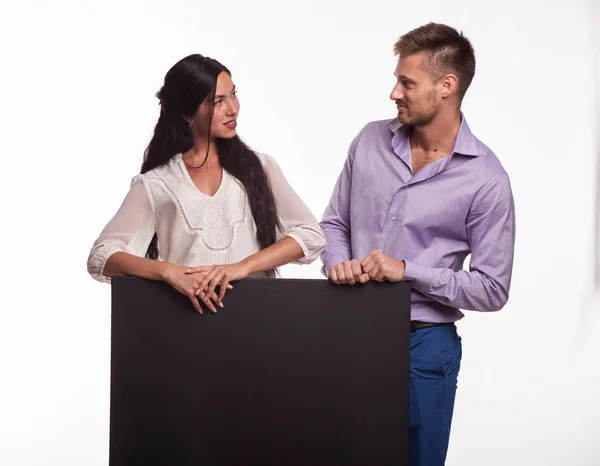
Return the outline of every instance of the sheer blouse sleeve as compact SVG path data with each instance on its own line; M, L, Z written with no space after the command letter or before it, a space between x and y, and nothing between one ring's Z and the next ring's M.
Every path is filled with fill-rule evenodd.
M277 208L282 231L280 237L291 237L299 244L302 249L304 256L293 263L300 264L309 264L319 257L319 254L326 245L325 237L315 217L289 184L276 161L271 157L265 154L261 154L266 172L270 181Z
M88 271L93 278L101 282L110 282L110 278L103 275L104 268L109 257L116 252L124 252L143 257L156 231L155 224L154 205L143 175L138 175L131 181L131 187L121 206L115 215L106 226L94 244L89 255L87 265Z

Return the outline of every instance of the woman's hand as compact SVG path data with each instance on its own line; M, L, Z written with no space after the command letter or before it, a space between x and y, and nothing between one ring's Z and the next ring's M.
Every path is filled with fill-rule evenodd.
M220 285L219 294L217 298L222 307L222 300L227 290L232 288L229 282L245 279L250 273L249 266L242 262L232 264L218 265L196 267L187 270L185 274L193 276L199 274L201 281L198 289L198 294L204 301L209 296L213 296L217 286ZM200 293L203 293L204 299Z
M205 287L200 287L202 282L206 276L202 273L196 274L189 274L185 272L190 268L166 262L163 265L163 277L166 282L179 292L188 297L196 310L201 314L203 313L198 297L199 297L213 313L216 313L215 303L223 309L223 304L214 291L207 295L202 291Z

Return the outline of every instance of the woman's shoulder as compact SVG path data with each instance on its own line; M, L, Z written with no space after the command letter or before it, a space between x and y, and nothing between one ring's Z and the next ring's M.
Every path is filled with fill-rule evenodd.
M170 159L167 163L152 169L142 174L139 174L133 177L132 182L132 186L136 183L146 183L154 181L165 181L172 178L176 174L177 160L178 154Z
M262 164L264 168L268 171L270 171L274 169L280 171L280 169L279 165L275 159L271 156L268 154L260 152L255 151L256 156L258 157Z

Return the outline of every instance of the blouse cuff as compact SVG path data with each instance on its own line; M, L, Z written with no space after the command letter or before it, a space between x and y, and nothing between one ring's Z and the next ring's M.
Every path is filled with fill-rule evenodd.
M88 271L93 278L98 281L104 283L110 283L111 281L110 277L106 277L103 273L106 263L110 256L116 252L122 251L120 248L103 244L100 244L91 250L87 265Z
M326 240L317 230L309 227L295 227L284 233L284 237L290 237L298 243L303 252L303 257L293 261L293 264L309 264L318 258L320 253L326 247Z

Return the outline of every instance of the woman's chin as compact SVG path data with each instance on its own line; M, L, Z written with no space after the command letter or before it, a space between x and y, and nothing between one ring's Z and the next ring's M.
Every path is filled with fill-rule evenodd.
M213 137L221 139L231 139L237 135L237 133L236 129L231 129L233 130L221 131L215 135L213 132Z

